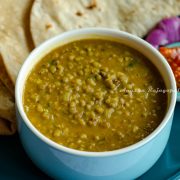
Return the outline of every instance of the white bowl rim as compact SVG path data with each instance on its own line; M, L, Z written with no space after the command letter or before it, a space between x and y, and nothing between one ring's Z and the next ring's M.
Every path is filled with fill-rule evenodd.
M148 43L140 38L136 36L123 31L106 28L83 28L81 29L68 31L54 37L46 41L32 51L22 66L20 70L16 81L15 90L15 94L16 106L19 113L23 121L29 129L35 136L54 149L67 153L74 155L88 157L104 157L113 156L115 155L127 153L131 151L136 150L141 147L148 143L158 135L163 129L171 118L173 114L176 102L176 97L177 95L175 79L173 75L173 73L169 65L162 55L152 46ZM87 33L94 34L98 32L107 33L115 33L120 35L118 36L123 36L127 38L130 38L143 46L145 46L157 56L163 62L170 77L171 82L171 86L174 91L172 93L172 97L170 100L169 107L164 118L159 126L149 135L140 141L127 147L116 150L110 151L100 152L96 152L82 151L69 148L62 145L60 145L48 138L38 131L32 124L25 114L21 99L19 88L21 83L20 78L21 80L21 76L24 76L23 71L23 70L28 62L31 58L33 56L38 53L39 50L44 48L47 44L51 44L52 43L58 38L64 35L66 35L66 36L78 33Z

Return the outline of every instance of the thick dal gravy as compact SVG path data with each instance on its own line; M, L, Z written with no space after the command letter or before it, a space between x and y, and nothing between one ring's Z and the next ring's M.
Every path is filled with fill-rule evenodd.
M161 92L151 91L158 89L165 89L165 85L161 76L153 65L149 62L147 58L135 50L120 43L107 40L94 39L71 42L54 50L47 55L33 68L26 81L23 98L25 111L29 119L36 128L44 135L57 143L67 147L84 151L94 151L98 152L119 149L131 145L141 140L150 134L161 122L166 112L167 104L167 94Z

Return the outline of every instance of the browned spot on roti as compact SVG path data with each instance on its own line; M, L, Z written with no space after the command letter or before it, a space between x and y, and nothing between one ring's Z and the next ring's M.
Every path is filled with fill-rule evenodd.
M79 11L77 11L76 14L78 16L82 16L84 14Z
M50 24L46 24L45 28L46 28L47 31L49 29L52 28L52 24L48 23Z
M92 0L91 2L86 8L91 10L92 9L96 8L97 6L96 0Z

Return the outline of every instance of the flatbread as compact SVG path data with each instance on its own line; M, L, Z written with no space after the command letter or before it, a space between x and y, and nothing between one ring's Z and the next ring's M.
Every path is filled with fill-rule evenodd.
M136 3L134 4L134 8L127 14L126 19L126 31L141 37L145 36L158 22L164 18L173 16L177 16L180 15L180 0L145 0L136 0Z
M15 83L17 75L22 64L26 58L33 47L29 29L29 12L33 2L33 0L5 0L0 2L0 14L1 12L0 21L0 52L3 58L4 63L6 67L8 73L13 83Z
M15 112L15 109L14 98L8 90L0 80L0 135L5 134L3 135L13 134L16 130Z
M15 133L16 129L16 123L13 123L5 119L1 118L0 119L0 135L11 135Z
M3 59L2 58L0 54L0 79L2 82L11 93L13 97L14 95L14 85L10 78L9 77L4 65Z
M102 27L118 29L125 30L125 27L123 23L123 18L122 14L124 14L124 9L130 10L132 6L129 6L135 2L132 0L120 0L122 1L116 0L35 0L31 12L31 32L35 45L37 46L46 40L65 31L81 28L88 27Z
M30 11L33 1L33 0L5 0L0 3L0 50L2 57L0 57L0 135L8 135L13 134L16 130L15 110L14 99L14 86L18 72L22 64L29 53L33 48L33 44L30 33L29 22L29 17ZM7 71L3 68L6 67Z
M141 0L76 0L35 0L31 12L31 19L30 23L31 31L34 43L37 46L46 40L65 31L81 28L90 27L105 27L109 28L118 29L132 33L138 36L142 37L147 34L148 31L155 26L156 23L163 18L169 16L179 15L180 9L180 0L147 0L149 1Z

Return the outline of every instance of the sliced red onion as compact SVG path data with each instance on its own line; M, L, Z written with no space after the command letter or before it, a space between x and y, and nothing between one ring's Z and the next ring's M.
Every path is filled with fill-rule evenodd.
M178 17L172 17L170 18L166 18L161 21L149 34L146 39L146 41L147 41L151 44L156 48L160 47L158 46L169 44L175 42L179 42L180 40L180 18Z

